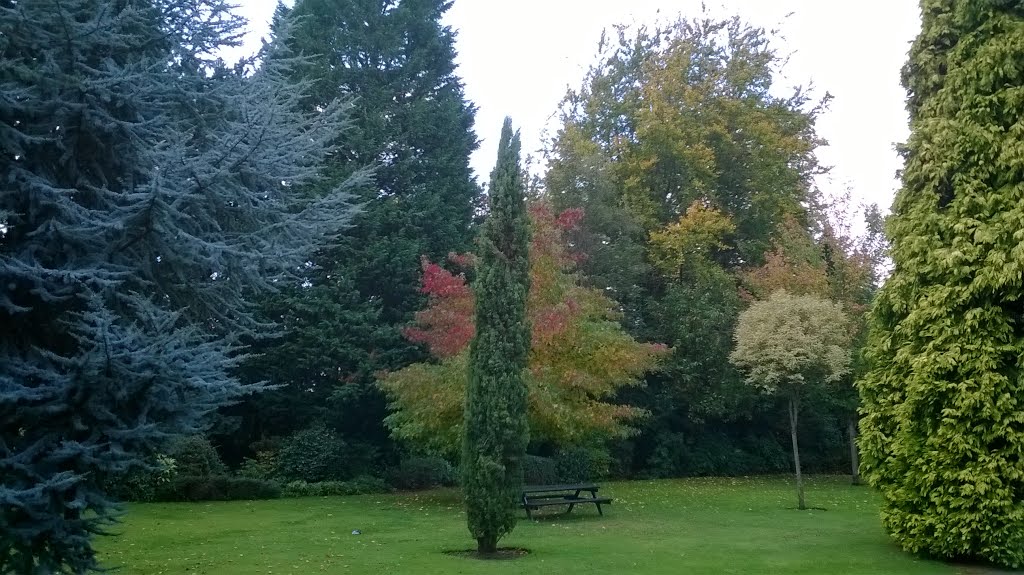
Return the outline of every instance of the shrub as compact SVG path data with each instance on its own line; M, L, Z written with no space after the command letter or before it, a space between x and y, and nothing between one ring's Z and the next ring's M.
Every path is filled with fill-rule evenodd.
M309 483L302 481L293 481L284 486L282 493L285 497L338 496L381 493L389 491L387 483L379 478L368 476L361 476L348 481L329 481L313 483Z
M792 465L789 452L778 441L771 437L760 436L748 438L746 448L759 462L754 471L760 472L775 473L788 471Z
M531 485L548 485L558 483L558 477L555 459L531 455L526 455L523 463L524 477L524 484Z
M380 478L366 475L355 478L345 482L343 482L351 495L383 493L391 490L387 482Z
M299 480L295 480L284 485L282 489L282 496L287 498L315 496L320 495L320 486L329 482L311 483Z
M206 437L199 435L194 435L176 439L169 447L167 455L174 459L176 466L177 473L182 476L199 477L226 475L227 469L216 450Z
M254 458L244 458L238 471L238 476L254 479L269 481L276 478L278 471L278 454L273 451L257 451Z
M268 452L276 453L280 450L282 438L280 437L272 437L268 438L264 437L265 438L258 439L249 444L249 448L253 453Z
M681 433L666 432L658 435L655 440L654 447L646 463L645 475L658 478L685 476L687 463L686 458L689 448L685 435Z
M345 454L347 476L355 478L362 476L379 476L382 472L382 463L386 457L380 445L373 443L373 441L359 440L354 437L350 439L346 439Z
M157 490L158 499L162 501L187 501L232 500L253 500L278 498L281 494L281 487L277 483L248 478L224 476L182 476L172 480Z
M453 468L446 460L436 457L414 457L403 460L398 468L392 470L389 474L390 484L399 489L414 490L442 486L456 485L456 474Z
M298 432L285 439L278 454L277 463L277 475L288 481L302 481L310 483L348 479L350 469L346 462L346 444L323 424L318 424Z
M734 476L750 472L757 467L755 458L745 451L739 448L735 440L723 434L710 433L701 436L700 440L692 442L683 453L684 468L683 475L698 476L711 476L715 475Z
M165 455L159 455L145 468L132 470L122 475L111 477L105 482L105 489L107 493L121 500L136 502L150 502L156 500L158 490L176 477L177 473L176 463L174 459Z
M559 482L573 483L591 481L604 477L607 473L610 462L610 458L605 451L597 449L577 447L568 449L559 453L555 459L556 471Z
M636 449L636 443L631 439L620 439L622 438L608 442L609 456L609 465L608 474L609 478L620 479L625 479L631 477L633 473L633 468Z

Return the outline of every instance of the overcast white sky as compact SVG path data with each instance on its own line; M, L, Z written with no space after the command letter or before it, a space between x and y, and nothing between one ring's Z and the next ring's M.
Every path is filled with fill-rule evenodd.
M716 16L738 15L753 24L780 31L779 52L791 55L785 71L786 85L813 85L818 96L828 91L835 97L828 112L820 119L819 132L830 144L819 150L819 159L834 170L818 184L830 194L850 188L856 203L875 202L887 210L898 183L894 176L901 163L892 146L907 137L907 120L899 74L911 42L919 29L918 0L862 0L856 3L833 0L711 0L707 8ZM552 117L568 87L577 87L593 58L602 29L621 23L643 24L673 18L677 15L696 16L701 12L701 0L519 0L512 2L485 0L456 0L445 21L458 31L458 62L468 98L477 105L476 131L483 144L471 161L480 179L485 179L495 160L497 138L503 116L510 115L522 132L524 152L538 155L543 129L557 130ZM240 0L241 10L251 22L247 50L254 51L265 32L277 0Z

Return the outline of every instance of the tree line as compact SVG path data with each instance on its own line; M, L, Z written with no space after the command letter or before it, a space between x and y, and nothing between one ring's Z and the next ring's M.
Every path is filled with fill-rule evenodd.
M217 58L220 48L238 44L244 21L218 0L164 0L147 2L3 2L3 167L11 186L0 203L4 325L2 373L5 569L42 572L95 566L89 534L102 530L116 514L118 488L141 473L159 477L168 461L201 474L241 473L315 481L385 475L414 457L458 455L467 359L472 356L474 294L481 284L475 237L489 208L468 161L477 144L473 115L455 66L454 31L441 22L449 3L439 0L372 1L302 0L275 13L271 37L257 55L232 65ZM779 98L772 84L779 62L764 31L733 20L695 19L635 33L622 29L600 46L597 62L581 86L567 95L542 179L527 174L531 229L527 313L531 323L526 402L531 456L575 458L593 474L657 477L782 471L790 467L777 399L747 387L729 360L734 325L742 308L778 285L800 291L804 282L846 305L863 305L877 280L861 245L836 230L813 184L816 173L814 120L823 108L801 91ZM804 399L804 459L813 471L843 468L846 400L823 388Z
M473 112L456 71L455 31L442 22L449 0L302 0L276 10L271 36L255 56L227 65L216 54L239 43L245 22L221 0L0 0L0 165L8 183L0 199L0 472L0 572L84 572L98 565L89 538L113 522L125 489L185 472L191 491L215 489L195 478L230 476L287 483L295 493L430 483L470 452L480 454L461 470L469 498L551 466L590 476L643 477L769 473L796 470L857 472L856 423L861 416L867 477L886 494L885 524L908 549L1019 563L1019 489L996 471L1015 466L1016 426L981 436L951 369L923 371L908 358L962 356L986 376L976 398L997 397L982 419L1016 422L1014 371L1000 362L1015 348L1018 281L1010 227L988 226L993 214L1015 209L978 200L1013 195L1019 157L987 155L981 130L948 142L956 130L938 122L963 93L977 114L953 122L1003 123L1020 115L1000 86L1021 84L1017 68L994 66L997 78L970 85L987 49L1011 61L1022 16L1007 6L975 11L977 2L934 2L905 74L915 132L891 228L895 269L869 319L887 251L881 210L821 194L816 124L830 97L778 86L782 59L769 32L738 19L680 18L655 28L615 27L600 40L594 65L560 105L558 130L546 143L543 173L524 173L516 135L504 126L499 162L486 193L468 164L477 143ZM986 487L963 488L949 506L920 494L954 480L959 461L938 453L935 441L997 458L973 470ZM953 544L932 529L936 514L975 534L989 492L1001 496L1000 529ZM470 526L484 550L513 524L503 510L481 505ZM941 351L919 342L941 314L950 335ZM489 406L513 406L501 438ZM966 301L1005 293L980 316ZM929 462L926 476L905 473L914 460ZM969 154L939 157L934 141ZM956 8L963 17L953 26L941 16ZM963 347L968 335L990 343Z

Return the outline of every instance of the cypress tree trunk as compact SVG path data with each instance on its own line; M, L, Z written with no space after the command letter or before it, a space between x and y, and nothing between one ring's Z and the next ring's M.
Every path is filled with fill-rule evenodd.
M476 335L471 345L464 419L463 474L468 526L481 554L495 553L499 539L514 529L522 479L522 462L528 441L524 374L531 337L525 309L529 290L528 262L529 230L519 163L519 135L512 132L511 121L506 117L500 140L497 165L492 173L490 195L491 209L480 243L480 262L476 284Z
M790 397L788 402L792 444L796 483L798 494L798 509L802 510L806 509L804 490L803 486L801 465L799 455L797 430L798 426L798 418L799 398L797 394L793 393Z

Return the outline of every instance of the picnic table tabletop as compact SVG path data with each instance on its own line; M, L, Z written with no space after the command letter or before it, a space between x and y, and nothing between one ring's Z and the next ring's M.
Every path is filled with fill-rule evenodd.
M527 485L522 488L523 493L539 493L563 491L596 491L600 488L594 483L582 483L580 484L543 485Z

